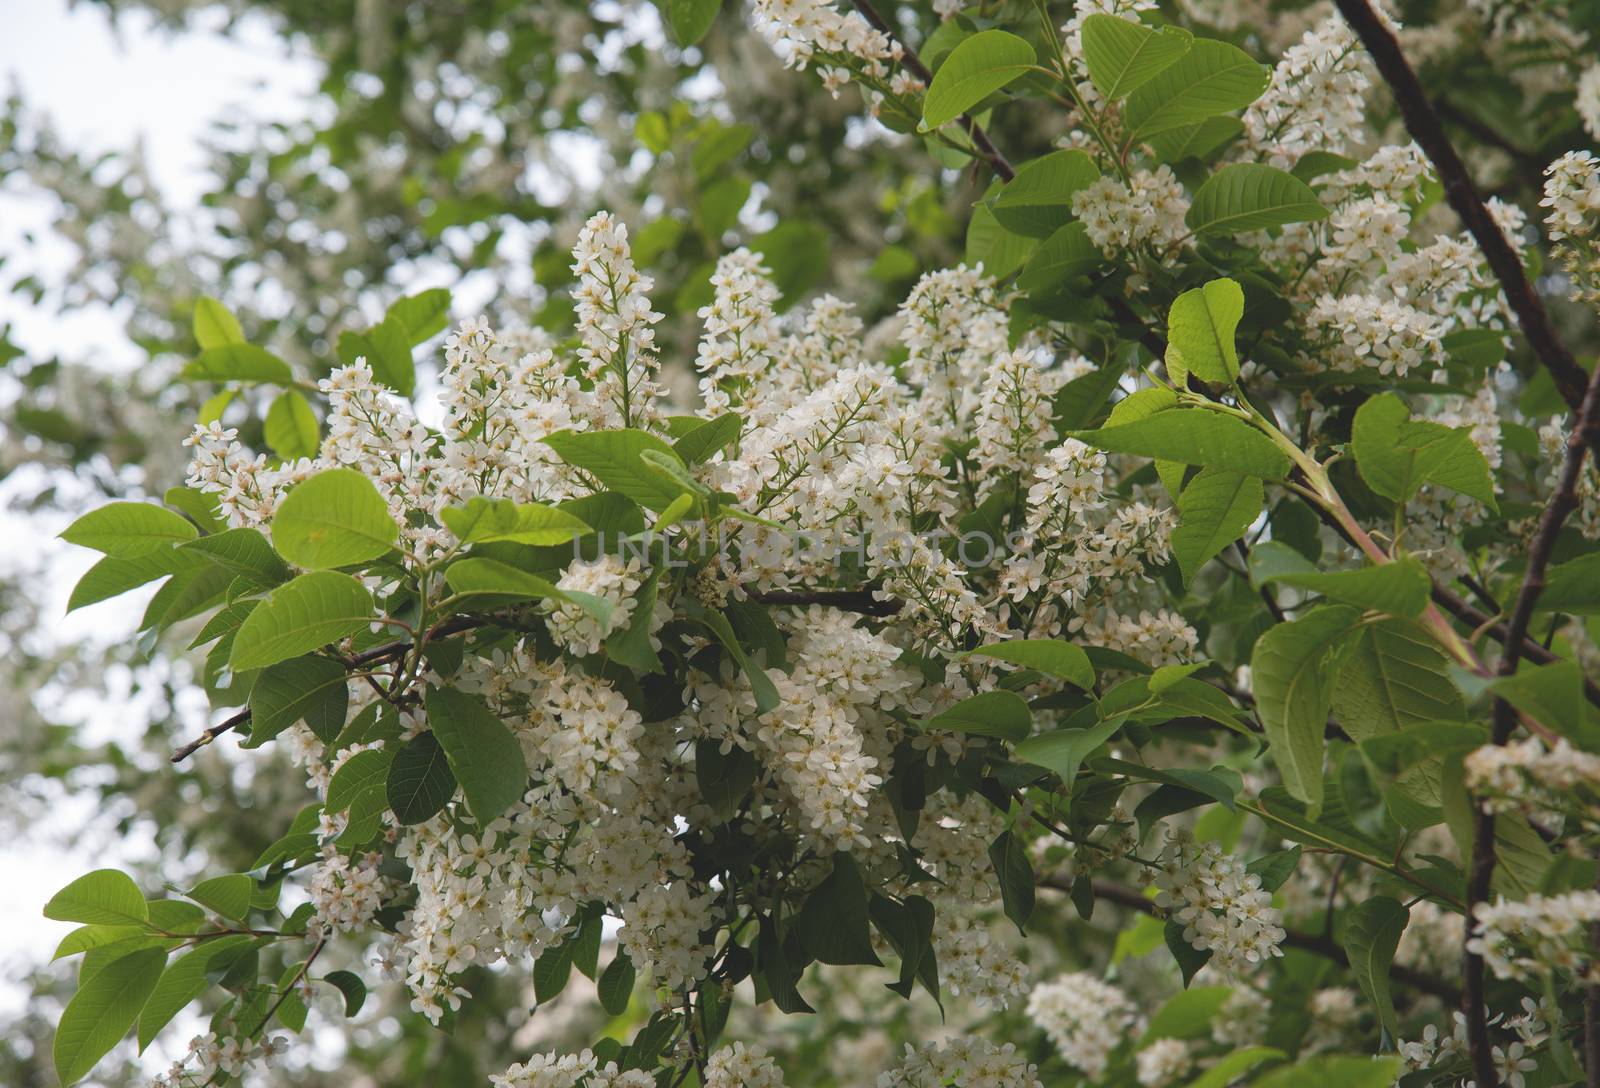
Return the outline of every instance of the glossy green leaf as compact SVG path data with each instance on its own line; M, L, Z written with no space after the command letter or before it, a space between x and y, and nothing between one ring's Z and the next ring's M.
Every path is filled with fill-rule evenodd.
M1073 728L1061 729L1031 737L1014 746L1013 755L1016 760L1044 767L1058 774L1066 786L1070 788L1083 761L1119 730L1125 721L1119 716L1108 718L1091 727L1083 729Z
M131 952L109 964L82 984L62 1012L53 1045L53 1058L56 1071L63 1085L69 1085L85 1076L101 1058L117 1044L133 1025L160 979L167 957L163 948L146 948Z
M69 543L94 549L114 558L133 559L195 538L199 535L194 525L181 516L153 503L129 502L112 502L97 508L75 520L59 537Z
M1084 690L1092 690L1095 680L1095 672L1085 652L1073 644L1057 639L1018 639L977 648L969 652L969 656L987 657L1016 664L1068 682Z
M597 981L597 993L602 1007L610 1016L621 1016L629 1006L636 979L636 971L626 952L619 947L614 957Z
M309 404L297 390L289 389L279 394L272 403L263 424L263 434L268 444L281 459L288 461L316 456L320 447L319 424Z
M721 0L657 0L658 6L677 44L684 47L697 44L709 31L721 7Z
M923 129L933 129L954 120L989 96L1022 76L1036 61L1035 48L1026 40L1002 30L986 30L965 39L954 48L935 73L924 97Z
M1205 468L1184 487L1178 499L1179 523L1171 535L1171 547L1186 583L1191 582L1202 565L1241 537L1260 515L1264 498L1261 479L1233 471Z
M1082 24L1082 50L1091 80L1098 91L1106 100L1116 100L1148 82L1175 63L1189 51L1194 36L1180 28L1167 26L1155 31L1136 22L1112 15L1096 13L1088 16Z
M995 218L1006 230L1034 237L1046 237L1072 219L1071 202L1074 194L1092 184L1101 175L1093 158L1080 148L1052 152L1021 166L1013 179L1003 186L990 207Z
M495 560L483 558L467 558L452 563L445 571L446 581L456 593L465 596L486 596L511 598L552 599L574 604L591 615L604 627L609 627L612 611L611 602L603 597L578 591L563 590L547 580Z
M425 699L429 725L443 750L479 825L486 825L522 798L528 787L528 774L520 742L497 716L475 697L449 688L429 687Z
M1360 612L1341 604L1316 609L1296 620L1271 627L1255 643L1251 664L1258 713L1267 736L1270 752L1289 792L1315 810L1323 798L1324 737L1339 669L1351 647Z
M1297 551L1282 543L1267 541L1252 548L1249 559L1251 582L1258 587L1274 584L1286 585L1325 596L1332 600L1401 617L1415 617L1423 611L1429 600L1432 584L1426 569L1417 560L1406 557L1387 564L1342 571L1320 571Z
M1088 274L1107 262L1103 252L1089 240L1086 225L1076 221L1067 224L1050 235L1031 254L1018 277L1018 286L1027 291L1047 291L1074 277Z
M1032 717L1026 702L1012 691L996 690L969 697L920 723L920 728L926 731L943 731L964 733L969 735L1019 740L1031 733Z
M1210 281L1202 286L1184 292L1171 305L1168 320L1168 346L1165 359L1170 379L1175 386L1184 387L1186 373L1192 373L1205 382L1229 385L1238 378L1239 364L1235 340L1236 330L1244 311L1243 291L1235 281L1224 278Z
M305 654L365 629L373 618L373 603L370 593L355 577L331 571L317 571L299 576L275 590L244 620L234 638L229 662L236 672L261 668Z
M120 871L109 869L99 869L78 877L54 895L43 908L44 917L55 920L104 925L141 925L150 917L146 899L132 879Z
M838 965L881 965L872 948L868 915L868 893L859 868L849 854L835 853L831 873L809 893L796 918L796 926L802 946L819 962Z
M193 335L202 350L225 347L232 344L244 343L245 337L239 322L223 303L211 297L200 297L195 304L192 320Z
M364 562L388 554L398 538L400 529L390 514L389 507L369 478L351 468L326 469L294 486L282 500L271 522L272 540L277 551L290 562L308 570L322 570Z
M1224 42L1195 38L1187 52L1135 91L1126 103L1126 122L1135 139L1141 140L1249 105L1267 88L1271 72L1241 50Z
M400 748L389 768L386 791L389 807L402 825L411 825L424 822L442 810L448 804L456 789L456 780L443 749L432 732L421 732Z
M1237 163L1223 166L1208 178L1195 193L1185 217L1186 226L1197 233L1235 234L1293 223L1321 220L1329 213L1310 186L1288 173L1263 163Z
M185 365L179 376L186 380L222 382L233 381L248 383L262 382L283 385L293 384L293 374L287 363L266 350L252 344L237 342L203 350L197 358Z
M303 720L320 739L330 743L344 726L348 712L349 684L345 667L330 658L313 656L300 656L276 663L262 670L251 689L249 703L251 711L250 737L245 746L255 747L275 737L285 729Z
M1378 896L1363 901L1353 908L1346 917L1342 943L1349 959L1351 972L1364 995L1374 1007L1379 1021L1391 1040L1399 1040L1399 1025L1389 984L1389 971L1402 934L1409 920L1409 910L1397 900L1386 896Z
M625 495L647 508L658 512L667 508L686 489L646 467L639 455L645 450L652 450L673 458L678 457L668 443L651 433L630 429L580 432L564 431L549 436L543 440L568 464L585 472L605 487Z
M1412 420L1404 402L1390 392L1371 397L1357 410L1352 429L1351 448L1362 477L1373 491L1398 502L1406 502L1425 484L1433 484L1463 493L1497 511L1493 480L1486 459L1472 441L1470 427L1452 428L1428 421Z
M481 543L505 541L537 546L550 546L566 543L591 531L589 524L565 510L536 503L518 503L505 499L495 499L479 496L468 500L464 505L447 507L440 512L440 520L464 543Z
M188 898L225 918L242 922L248 913L256 885L254 879L245 874L229 874L203 880L186 893Z
M1265 434L1238 418L1201 408L1171 408L1153 413L1126 423L1118 423L1114 416L1110 425L1097 430L1076 432L1071 436L1101 449L1273 479L1286 478L1291 466L1289 458Z
M253 938L240 934L209 940L173 960L162 973L158 982L139 1013L137 1023L137 1039L141 1053L172 1019L211 985L208 973L214 961L224 962L251 944Z

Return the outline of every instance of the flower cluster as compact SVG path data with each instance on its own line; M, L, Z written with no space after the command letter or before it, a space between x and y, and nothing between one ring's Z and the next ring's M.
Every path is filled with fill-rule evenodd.
M1279 911L1271 906L1271 894L1262 888L1260 877L1247 872L1241 859L1224 853L1214 842L1196 843L1188 832L1172 831L1152 880L1158 892L1155 902L1183 926L1183 940L1198 950L1212 953L1207 965L1228 976L1244 974L1257 970L1264 961L1283 954L1280 945L1285 936Z
M1592 954L1588 946L1589 927L1600 919L1600 892L1581 890L1554 896L1533 895L1522 901L1480 902L1473 907L1473 934L1466 947L1480 957L1497 978L1537 984L1555 971L1581 973Z
M1087 973L1076 972L1036 986L1030 995L1027 1007L1028 1016L1046 1035L1064 1060L1093 1080L1104 1074L1110 1055L1122 1042L1138 1019L1134 1007L1121 990Z
M1467 754L1464 763L1467 787L1494 811L1573 812L1592 825L1600 814L1600 757L1573 748L1565 738L1559 738L1548 748L1538 737L1530 737L1500 745L1485 745Z
M1600 161L1591 151L1566 152L1547 168L1541 207L1548 209L1544 221L1556 252L1570 280L1570 294L1573 300L1600 304Z

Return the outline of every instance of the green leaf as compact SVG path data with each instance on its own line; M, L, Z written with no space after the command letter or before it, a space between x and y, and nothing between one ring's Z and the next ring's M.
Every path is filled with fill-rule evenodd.
M1164 925L1163 934L1165 942L1179 968L1184 987L1187 988L1195 975L1210 959L1212 955L1210 950L1198 950L1183 939L1184 925L1174 919L1169 918Z
M569 938L558 945L546 948L535 961L533 974L536 1002L541 1006L552 1000L563 991L570 977L574 956L574 941Z
M1377 733L1359 742L1362 753L1378 771L1391 776L1398 776L1435 758L1463 754L1489 742L1489 731L1481 725L1456 721L1415 723L1398 732Z
M1071 643L1055 639L1020 639L980 647L968 652L968 656L982 656L1017 664L1065 681L1087 691L1093 688L1095 681L1095 671L1084 651Z
M53 1058L57 1074L64 1085L73 1083L85 1076L100 1059L117 1044L133 1025L160 979L166 960L166 950L158 947L137 950L112 962L82 984L62 1012L53 1047Z
M467 558L452 563L445 571L446 581L457 594L468 596L484 596L514 598L551 599L574 604L595 618L602 627L609 627L613 607L606 598L578 591L563 590L547 580L498 561L485 558Z
M149 917L148 905L144 896L132 879L120 871L100 868L74 880L58 892L48 901L43 910L44 917L55 920L92 924L120 926L144 923Z
M75 520L59 537L69 543L94 549L114 558L133 559L195 538L199 535L194 525L179 515L155 504L123 501L103 505Z
M1034 47L1025 39L1001 30L986 30L965 39L955 47L935 73L924 97L923 130L932 130L953 120L1022 75L1037 62Z
M330 815L349 810L348 824L338 841L354 847L365 846L381 829L381 817L387 806L386 784L389 766L394 757L393 750L385 749L364 749L347 758L335 772L329 786L323 810Z
M1006 278L1023 266L1039 246L1038 240L1006 230L999 222L987 203L981 202L973 207L965 238L964 259L970 265L983 264L985 273L999 280Z
M443 288L432 288L399 299L388 307L385 320L395 320L406 332L411 346L419 345L445 329L448 323L451 298L450 290ZM409 395L410 390L405 390L403 395Z
M344 997L345 1001L344 1013L347 1018L355 1016L364 1004L368 992L364 981L358 976L347 970L334 970L320 980L336 987Z
M415 388L415 364L412 350L415 340L402 319L391 315L375 326L362 333L348 331L340 335L338 346L340 355L348 363L359 357L365 358L377 381L405 397L411 396Z
M424 697L430 726L438 740L480 826L489 823L522 798L528 787L528 776L521 744L500 719L474 697L450 688L430 687Z
M1328 1055L1305 1059L1292 1066L1276 1069L1254 1082L1253 1088L1306 1088L1309 1084L1319 1088L1392 1088L1403 1069L1399 1057L1336 1056Z
M1341 604L1320 607L1296 620L1269 628L1255 643L1251 664L1258 713L1268 739L1270 752L1290 793L1314 809L1322 803L1324 736L1339 667L1352 646L1361 612Z
M312 651L367 628L373 617L373 602L369 591L355 577L331 571L317 571L299 576L273 591L244 621L235 635L229 661L235 672L262 668Z
M270 588L287 581L291 574L290 569L259 530L246 527L225 530L192 540L179 546L185 551L200 554L225 568L233 574L263 588Z
M1185 383L1183 375L1190 371L1204 381L1219 384L1231 384L1237 379L1239 371L1235 334L1244 309L1243 291L1234 280L1222 278L1184 292L1174 302L1169 311L1166 362L1172 383L1181 388Z
M1253 1068L1266 1062L1282 1060L1288 1056L1281 1050L1268 1047L1250 1047L1233 1051L1220 1059L1203 1073L1189 1083L1188 1088L1225 1088L1238 1081Z
M203 351L245 342L245 337L240 324L223 303L211 297L200 297L195 304L192 321L193 336Z
M521 504L505 499L479 497L471 498L465 505L448 507L440 511L440 520L464 543L481 543L507 541L536 546L551 546L565 543L593 531L587 523L565 510L536 503Z
M614 1017L623 1015L629 1006L636 979L636 972L626 952L619 947L615 956L601 975L597 984L597 993L603 1010Z
M222 916L237 921L243 921L248 913L256 885L254 879L245 874L229 874L207 879L194 886L187 894L188 898Z
M1265 434L1238 418L1197 407L1160 410L1127 423L1117 423L1114 416L1110 425L1097 430L1076 432L1071 436L1102 449L1273 479L1285 479L1291 467L1290 459Z
M672 34L674 41L681 47L694 46L708 33L720 9L721 0L655 0Z
M1238 163L1224 166L1206 180L1195 193L1185 219L1186 225L1197 234L1216 233L1235 234L1293 223L1320 220L1329 214L1313 189L1293 175L1268 165L1259 163Z
M706 461L715 453L738 438L743 428L744 419L736 413L724 413L691 429L675 440L672 448L685 464L692 465Z
M1179 28L1168 26L1153 30L1138 23L1111 15L1097 13L1087 16L1082 27L1082 48L1091 81L1105 99L1112 101L1130 93L1173 65L1189 51L1194 36Z
M1008 830L1000 834L989 847L988 853L1001 889L1003 910L1007 917L1023 932L1032 914L1036 898L1035 876L1025 843Z
M1208 771L1185 768L1156 768L1108 757L1094 760L1091 766L1097 771L1121 774L1138 780L1162 783L1200 794L1224 805L1229 809L1235 808L1237 795L1244 786L1237 771L1217 765Z
M774 309L781 313L797 301L829 272L830 264L830 231L818 223L789 218L750 240L749 247L754 251L764 255L772 273L771 279L781 295Z
M868 892L858 867L850 854L834 853L831 873L809 893L796 918L796 926L802 946L819 962L840 965L881 965L880 961L872 949L868 913Z
M319 424L309 404L298 391L291 389L283 392L275 398L265 418L263 434L268 444L281 459L288 461L316 456L320 446Z
M1126 107L1127 126L1134 139L1141 140L1249 105L1267 88L1271 72L1237 47L1215 40L1195 39L1187 52L1133 93Z
M1031 713L1026 702L1013 691L995 690L970 697L939 713L922 721L918 727L925 731L935 730L964 733L970 735L1018 740L1028 736L1032 725Z
M1334 694L1333 709L1344 729L1357 742L1427 722L1463 719L1467 713L1463 698L1449 678L1449 662L1423 628L1411 621L1391 619L1364 626L1357 634L1343 664Z
M432 732L422 732L411 739L399 750L390 766L386 786L387 803L401 824L408 825L423 823L444 808L453 796L457 784L443 749Z
M550 435L544 440L566 463L584 471L605 487L620 493L656 512L664 510L687 489L646 467L640 456L644 450L654 450L676 460L677 455L669 444L654 434L634 429L579 432L565 431Z
M1536 602L1536 610L1540 612L1560 612L1573 615L1600 615L1600 549L1569 561L1551 566L1547 571L1545 588Z
M1090 185L1099 178L1100 172L1092 157L1080 148L1052 152L1021 166L1013 179L1005 184L991 205L995 219L1010 232L1036 237L1045 237L1071 220L1071 202L1074 194Z
M1375 1008L1380 1023L1391 1041L1400 1039L1398 1022L1389 985L1389 971L1402 934L1409 920L1409 910L1398 901L1386 896L1376 896L1359 904L1347 914L1342 942L1349 959L1351 971L1362 992Z
M239 934L209 940L174 960L162 973L158 982L139 1013L137 1023L137 1037L140 1053L144 1051L159 1032L186 1006L205 991L211 983L207 973L214 960L223 960L249 946L253 939L247 935Z
M613 631L605 640L606 652L611 659L625 666L649 673L662 671L662 662L651 641L650 629L659 592L659 586L665 568L656 568L638 591L635 607L627 627L619 631Z
M263 382L292 386L294 379L289 365L268 351L251 344L239 342L206 349L180 371L180 376L183 380L220 382L233 381L249 383Z
M369 478L352 468L335 468L322 471L294 486L282 500L272 520L272 540L278 552L290 562L305 569L318 570L340 567L375 559L389 553L399 536L399 528L390 514L388 505Z
M256 747L274 738L285 729L303 720L324 743L332 741L345 724L349 698L347 672L340 663L326 657L300 656L274 664L262 670L251 689L249 702L251 713L250 737L245 746Z
M1514 676L1499 678L1489 685L1489 691L1546 726L1564 734L1581 748L1593 750L1594 744L1592 714L1583 691L1583 670L1577 662L1567 660L1536 666L1524 665Z
M738 667L744 672L752 688L758 715L764 714L778 706L781 700L779 692L766 671L748 657L729 620L722 612L708 609L700 612L695 618L703 625L712 631Z
M1189 482L1178 498L1179 523L1171 535L1171 547L1186 584L1191 582L1202 565L1240 538L1261 513L1264 495L1260 478L1230 471L1205 468Z
M1397 502L1406 502L1426 483L1451 489L1481 501L1493 510L1498 510L1488 463L1471 439L1470 427L1451 428L1431 422L1411 420L1406 404L1390 392L1370 398L1357 410L1352 427L1351 448L1361 475L1372 490Z
M1231 994L1233 989L1228 986L1208 986L1183 990L1166 1001L1151 1018L1138 1045L1141 1049L1162 1038L1193 1039L1208 1035L1211 1024Z
M1282 543L1270 541L1254 546L1249 557L1249 571L1252 583L1258 587L1277 583L1324 595L1332 600L1401 617L1415 617L1425 609L1431 593L1432 583L1427 571L1417 560L1406 557L1390 563L1353 570L1326 572L1320 571L1297 551Z
M1224 144L1242 134L1245 125L1237 118L1225 116L1213 116L1202 121L1181 126L1151 137L1147 142L1158 159L1163 163L1176 164L1187 158L1205 158Z
M1028 738L1013 749L1013 755L1016 760L1044 767L1058 774L1066 786L1070 788L1084 759L1103 744L1120 729L1125 720L1120 716L1113 716L1085 729L1070 728L1058 730Z
M1035 249L1023 267L1017 281L1018 287L1031 292L1047 291L1074 277L1089 273L1105 263L1104 253L1089 240L1085 223L1074 221L1057 230Z

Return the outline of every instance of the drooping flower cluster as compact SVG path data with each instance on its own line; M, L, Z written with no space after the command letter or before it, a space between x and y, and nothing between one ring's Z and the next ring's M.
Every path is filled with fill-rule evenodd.
M1544 221L1555 250L1570 280L1569 295L1574 300L1600 304L1600 160L1590 151L1578 150L1565 153L1547 168L1541 207L1548 209Z
M1193 1065L1193 1057L1188 1043L1181 1039L1168 1037L1156 1040L1136 1054L1136 1072L1138 1081L1142 1088L1162 1088L1178 1082L1189 1073Z
M1467 949L1479 955L1497 978L1537 984L1557 971L1580 973L1593 958L1588 942L1590 926L1600 919L1600 892L1581 890L1554 896L1532 895L1521 901L1498 900L1476 904L1473 909L1473 933Z
M1537 737L1529 737L1502 745L1484 745L1465 756L1464 769L1468 788L1496 812L1523 811L1538 821L1550 814L1571 813L1591 826L1600 821L1600 757L1574 749L1564 737L1548 747Z
M1137 1020L1135 1009L1123 991L1087 973L1076 972L1036 986L1030 995L1027 1007L1028 1016L1046 1035L1064 1060L1094 1081L1105 1072L1109 1055L1124 1039Z
M919 1048L906 1043L905 1053L898 1067L879 1076L875 1088L1044 1088L1034 1066L1021 1055L1013 1043L996 1044L975 1036L959 1036L941 1043L924 1043Z
M1089 239L1110 257L1123 250L1147 246L1158 252L1167 250L1186 235L1184 220L1190 205L1183 188L1169 167L1163 164L1153 171L1141 170L1134 172L1126 184L1111 176L1103 177L1072 195L1072 212L1085 226Z
M1198 843L1185 831L1172 832L1152 880L1158 892L1155 902L1183 927L1183 940L1196 949L1212 953L1207 965L1228 976L1248 974L1258 969L1266 960L1282 955L1281 944L1285 936L1279 911L1271 905L1272 895L1262 888L1259 876L1247 872L1244 862L1210 842Z

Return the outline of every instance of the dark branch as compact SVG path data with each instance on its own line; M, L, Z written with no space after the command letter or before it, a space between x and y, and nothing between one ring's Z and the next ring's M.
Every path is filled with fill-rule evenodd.
M1432 590L1432 599L1438 606L1475 631L1480 631L1504 645L1509 635L1505 621L1490 622L1493 616L1478 609L1448 589L1435 584ZM1538 664L1550 664L1563 659L1533 638L1525 636L1521 648L1521 656ZM1583 681L1586 698L1596 706L1600 706L1600 686L1585 676Z
M1578 503L1577 489L1589 445L1600 435L1600 367L1596 368L1580 403L1570 435L1557 487L1545 508L1529 550L1527 568L1506 628L1505 647L1498 671L1501 677L1514 676L1522 659L1533 613L1545 586L1546 574L1561 528ZM1497 1085L1490 1053L1483 959L1464 941L1463 958L1464 1006L1474 1073L1479 1084ZM1473 844L1468 876L1466 942L1473 936L1472 907L1490 898L1495 867L1495 814L1480 798L1475 814ZM1497 745L1506 745L1517 722L1517 712L1507 700L1498 697L1494 702L1492 742Z
M1367 0L1336 0L1337 7L1361 40L1391 90L1408 131L1433 164L1451 206L1478 243L1536 355L1549 372L1566 403L1576 412L1583 401L1588 377L1558 336L1542 301L1529 280L1520 257L1495 222L1459 155L1444 132L1440 117L1403 54L1394 35ZM1493 1083L1480 1081L1480 1088Z

